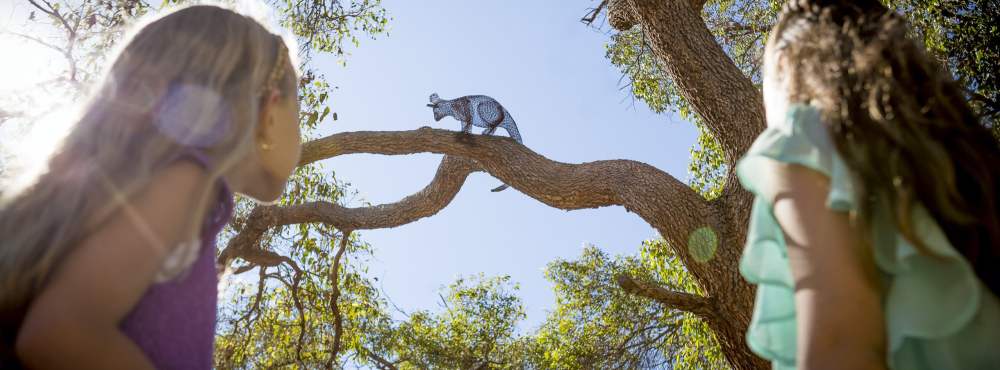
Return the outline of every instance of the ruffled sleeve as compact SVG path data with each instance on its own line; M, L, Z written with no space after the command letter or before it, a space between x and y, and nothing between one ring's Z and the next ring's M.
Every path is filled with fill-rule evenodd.
M973 328L978 321L997 323L1000 317L995 298L978 280L970 266L952 246L936 223L922 207L916 206L913 213L914 230L938 257L921 254L881 215L873 220L873 250L875 262L885 279L886 295L883 300L887 326L890 368L972 368L989 355L1000 363L999 351L985 351L978 353L957 353L958 347L982 346L981 343L958 344L982 339L996 344L1000 327ZM758 285L754 310L746 339L751 350L772 362L776 369L795 367L796 329L793 282L783 233L773 214L771 201L761 194L770 194L766 160L804 166L830 177L830 190L825 204L832 210L849 211L855 208L855 193L850 173L833 146L817 110L807 105L791 106L786 120L777 126L770 126L760 135L735 168L742 185L756 195L752 210L746 245L740 264L740 272L750 283ZM985 293L992 300L986 309L981 309L981 298Z

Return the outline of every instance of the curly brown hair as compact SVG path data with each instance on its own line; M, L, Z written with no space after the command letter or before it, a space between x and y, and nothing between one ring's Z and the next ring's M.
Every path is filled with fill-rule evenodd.
M906 20L877 1L789 0L770 36L768 48L776 57L778 73L792 102L806 102L819 108L837 149L854 175L858 192L858 208L853 218L859 225L867 225L876 209L884 209L906 239L924 254L931 254L925 244L916 236L911 217L915 205L922 205L939 224L954 247L970 262L979 278L995 293L1000 294L1000 207L997 197L1000 193L1000 145L970 108L963 92L948 73L924 52L922 45L913 40Z

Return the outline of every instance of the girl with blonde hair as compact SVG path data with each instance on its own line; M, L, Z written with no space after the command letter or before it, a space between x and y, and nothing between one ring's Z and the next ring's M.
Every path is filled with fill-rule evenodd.
M3 194L0 213L0 368L149 369L211 369L217 300L216 236L232 215L233 191L267 203L278 199L299 158L301 145L298 125L297 74L285 40L251 18L218 6L188 6L157 17L135 31L118 53L71 131L48 161L48 169L17 194Z

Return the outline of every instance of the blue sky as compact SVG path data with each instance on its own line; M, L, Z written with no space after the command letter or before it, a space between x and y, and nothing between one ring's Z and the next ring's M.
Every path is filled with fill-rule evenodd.
M339 120L324 123L327 133L363 130L411 130L425 125L455 130L461 125L450 117L435 123L426 102L433 91L448 99L471 94L491 95L504 105L516 121L528 147L554 160L573 163L618 158L644 161L686 181L689 149L698 134L693 126L672 115L656 115L621 88L620 73L603 55L607 34L579 23L592 1L417 1L383 0L392 17L390 34L375 40L363 40L360 47L352 49L345 68L337 65L332 57L317 58L318 67L338 89L330 98ZM643 220L619 207L566 212L549 207L512 189L495 194L488 191L500 182L487 174L473 174L453 202L436 215L395 229L365 231L360 235L376 249L370 269L394 303L407 311L439 308L438 292L457 277L471 274L510 275L519 285L528 317L521 330L528 330L540 323L555 302L550 283L543 278L543 267L554 258L576 258L585 244L593 244L611 253L636 253L642 240L658 236ZM327 168L360 192L362 199L374 203L394 202L423 188L432 178L441 156L429 154L391 157L368 155L343 156L323 162Z

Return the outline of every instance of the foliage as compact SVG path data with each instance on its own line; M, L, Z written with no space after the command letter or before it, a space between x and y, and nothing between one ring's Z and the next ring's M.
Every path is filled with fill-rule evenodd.
M445 295L441 296L442 310L436 313L424 310L415 312L395 327L393 335L399 340L388 355L400 359L399 369L473 369L525 367L525 341L515 333L516 326L525 316L521 300L516 294L519 287L511 282L509 276L486 278L482 274L468 278L460 278L449 286Z
M324 367L328 364L339 364L350 350L357 350L367 327L388 320L386 304L365 274L366 259L362 258L349 259L339 270L338 289L340 294L337 303L343 326L342 349L336 358L330 358L337 319L331 305L334 291L331 280L334 244L332 235L324 238L301 237L308 234L294 235L297 239L286 255L298 262L299 270L286 264L273 267L258 268L257 280L250 283L235 282L229 302L221 307L216 347L216 366L220 368L271 368L294 364L310 368ZM349 242L346 256L370 253L370 246ZM329 244L319 244L328 239Z
M1000 39L1000 25L996 22L1000 17L1000 4L992 0L883 0L887 5L896 9L906 16L917 31L917 37L923 40L927 49L945 65L967 90L970 103L974 109L992 129L1000 141L1000 126L996 123L1000 115Z
M390 20L384 8L381 7L381 0L352 0L346 5L343 1L313 0L307 2L287 0L273 0L274 5L284 17L281 24L298 36L306 54L312 52L331 53L339 57L345 57L344 43L348 41L355 47L359 46L359 34L366 34L372 37L386 32ZM345 61L341 58L341 64Z
M690 314L667 309L654 301L626 293L615 282L615 275L626 273L637 279L655 283L673 290L697 294L701 293L691 277L663 241L646 241L639 256L609 256L594 246L586 247L577 260L557 260L549 264L545 275L554 285L558 304L535 334L543 356L538 368L555 369L611 368L629 369L670 367L682 369L691 368L712 369L725 367L724 358L712 334L703 321Z

